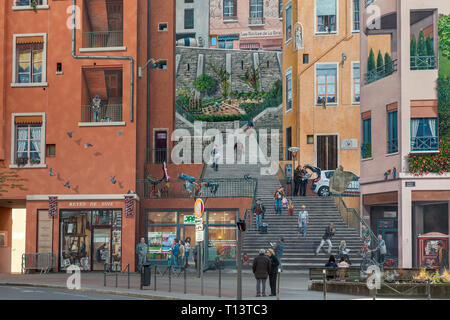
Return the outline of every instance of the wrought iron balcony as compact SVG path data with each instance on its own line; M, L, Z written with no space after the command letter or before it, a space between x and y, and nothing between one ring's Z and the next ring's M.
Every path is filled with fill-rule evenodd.
M123 121L122 112L122 104L112 104L108 105L102 105L97 109L92 106L81 106L82 115L81 116L81 121L90 123L95 122L119 122Z
M414 56L410 57L410 69L413 70L429 70L436 69L436 57L434 56Z
M265 25L265 18L263 17L249 17L248 25L251 26L256 26Z
M411 139L411 151L438 151L439 149L439 137L435 136L417 136L412 138Z
M123 46L123 31L97 31L93 32L83 32L83 48L102 48L115 47L119 47Z
M369 84L378 80L386 77L392 74L397 71L397 59L396 59L391 62L368 72L365 75L365 84Z

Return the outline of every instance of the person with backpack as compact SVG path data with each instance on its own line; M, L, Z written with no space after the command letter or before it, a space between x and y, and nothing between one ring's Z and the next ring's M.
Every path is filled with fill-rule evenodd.
M262 222L265 209L260 199L259 198L256 202L255 207L253 211L255 215L256 221L256 229L259 231L263 223L264 222Z

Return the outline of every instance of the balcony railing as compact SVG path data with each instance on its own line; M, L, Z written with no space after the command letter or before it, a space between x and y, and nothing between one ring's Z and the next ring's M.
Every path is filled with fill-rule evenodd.
M369 84L392 74L396 71L397 71L397 59L396 59L391 62L368 72L365 75L365 84Z
M264 25L265 23L265 18L263 17L249 17L248 24L250 26Z
M123 122L122 111L122 104L111 104L109 105L103 105L98 109L96 109L92 106L81 106L81 113L82 111L81 120L83 122Z
M413 70L429 70L436 69L436 57L434 56L412 56L414 57L410 57L410 69Z
M388 154L398 152L398 139L392 139L387 142L388 150Z
M193 186L186 185L185 181L180 179L164 181L156 185L147 180L138 180L137 183L139 196L144 199L173 198L190 198L194 197L209 198L251 198L254 196L257 180L254 178L243 179L245 178L238 178L234 179L205 179L197 181Z
M93 32L83 32L83 48L102 48L115 47L119 47L123 46L123 31L97 31Z
M417 136L412 138L411 139L411 151L438 151L439 149L439 137L435 136Z

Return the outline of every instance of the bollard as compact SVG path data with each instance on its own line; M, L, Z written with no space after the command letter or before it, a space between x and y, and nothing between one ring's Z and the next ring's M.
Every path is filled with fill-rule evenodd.
M156 277L157 269L157 265L155 265L154 280L154 291L158 290L157 289L156 284Z
M375 287L373 290L373 299L375 302L376 298L377 290Z
M115 275L115 286L117 289L118 285L118 273L116 270Z
M281 278L280 280L281 274L281 270L279 267L278 271L277 284L277 300L280 300L280 286Z
M427 300L431 300L431 292L430 283L430 279L428 279L427 282Z
M219 263L219 292L218 296L221 297L221 279L222 281L221 276L221 266Z
M326 271L327 270L323 269L323 300L326 300L326 289L327 291L326 284Z
M171 266L169 266L169 292L171 292Z
M104 287L106 287L106 263L104 266Z
M143 290L143 270L142 265L139 271L140 273L140 290Z
M184 269L184 294L188 293L187 292L186 282L187 278L187 274L186 267Z
M127 271L128 289L130 289L130 266L128 263L127 267Z

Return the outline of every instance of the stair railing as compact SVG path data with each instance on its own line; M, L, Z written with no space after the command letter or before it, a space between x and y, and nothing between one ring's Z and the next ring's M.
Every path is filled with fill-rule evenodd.
M378 245L379 241L377 237L373 232L369 226L362 218L355 208L348 208L342 196L343 195L332 195L337 206L340 212L341 216L348 227L355 229L361 236L361 226L365 226L367 230L369 230L371 246Z

